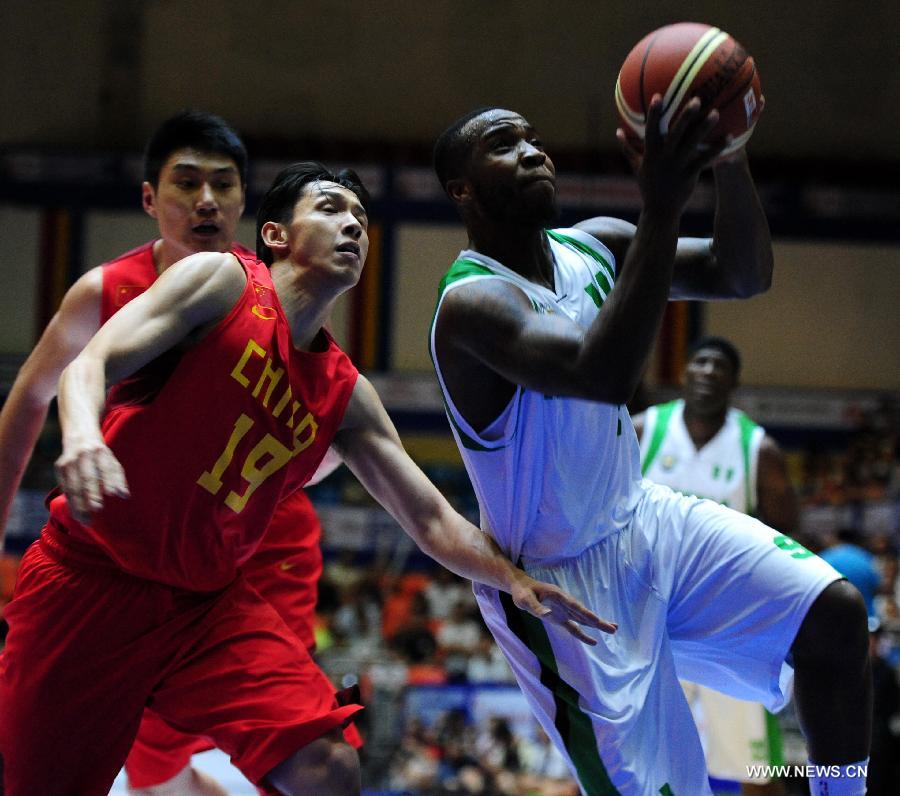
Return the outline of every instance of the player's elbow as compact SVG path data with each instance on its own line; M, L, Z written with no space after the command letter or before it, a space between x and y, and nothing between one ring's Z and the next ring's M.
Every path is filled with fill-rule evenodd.
M752 274L749 278L741 281L736 287L736 298L743 299L747 299L764 293L768 291L772 284L772 276L773 270L771 261L760 265Z

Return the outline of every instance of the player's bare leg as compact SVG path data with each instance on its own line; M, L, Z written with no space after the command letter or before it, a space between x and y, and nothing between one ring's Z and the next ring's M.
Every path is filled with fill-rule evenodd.
M128 793L132 796L228 796L228 792L212 777L195 769L188 765L172 779L154 786L142 788L128 788Z
M872 718L872 681L869 655L867 617L865 605L858 591L844 579L830 584L813 604L802 624L792 648L795 677L794 695L796 700L798 716L806 737L811 763L823 765L846 765L865 762L869 756Z
M345 742L341 730L335 730L302 748L273 769L267 776L269 784L287 796L297 796L314 793L323 796L358 796L361 791L361 782L359 758L355 749Z

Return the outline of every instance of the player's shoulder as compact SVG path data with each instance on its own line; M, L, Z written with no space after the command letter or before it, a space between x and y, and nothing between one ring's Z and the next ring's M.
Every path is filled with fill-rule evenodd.
M86 306L92 309L101 301L104 283L104 266L95 266L80 276L65 293L60 309L64 312Z
M189 256L179 261L166 270L159 281L165 284L167 289L174 298L188 299L193 303L219 305L230 307L239 297L247 287L248 276L241 261L231 253L211 252L200 252Z
M596 216L582 221L574 225L575 229L589 236L607 248L620 263L625 254L635 234L636 226L632 223L620 218L608 216Z

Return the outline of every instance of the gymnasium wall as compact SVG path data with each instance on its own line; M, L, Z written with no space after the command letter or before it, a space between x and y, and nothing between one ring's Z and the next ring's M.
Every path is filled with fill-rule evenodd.
M748 301L709 303L704 308L705 330L732 338L747 355L743 379L746 385L771 386L900 389L900 323L897 309L900 305L900 245L841 242L777 241L775 282L768 294ZM396 227L389 305L389 362L398 371L431 371L426 342L439 280L458 251L467 244L463 228L455 223L401 222ZM0 283L17 287L0 292L0 354L25 354L34 341L40 222L40 211L0 205ZM140 212L95 210L85 215L83 268L94 265L152 238L155 224ZM342 300L333 319L334 332L343 345L349 342L351 316L350 300ZM238 239L252 247L254 231L252 219L242 220Z

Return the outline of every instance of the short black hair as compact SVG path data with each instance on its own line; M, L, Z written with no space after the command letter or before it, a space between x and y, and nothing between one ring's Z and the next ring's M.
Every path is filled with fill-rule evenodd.
M446 193L448 180L459 176L463 171L474 141L470 136L463 135L462 131L470 121L485 113L500 108L493 106L485 106L476 109L457 119L437 138L433 150L433 167L440 183Z
M144 152L144 180L157 188L163 165L172 153L180 149L191 148L199 152L226 156L233 160L239 171L242 185L247 185L247 153L245 145L236 131L218 115L188 108L165 120L150 137Z
M732 364L735 376L740 375L741 365L741 356L734 344L722 337L716 336L704 336L690 346L688 359L691 359L700 350L706 348L712 348L717 350L723 354Z
M312 182L323 181L333 182L353 192L367 212L370 200L369 194L356 172L348 168L334 173L321 163L316 161L301 161L293 164L285 168L279 173L262 199L257 214L256 239L256 253L258 258L268 265L272 265L274 259L271 250L262 240L261 230L265 223L272 221L286 224L291 218L296 204L302 196L307 185Z

